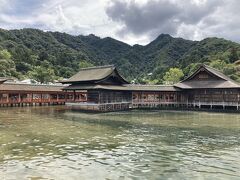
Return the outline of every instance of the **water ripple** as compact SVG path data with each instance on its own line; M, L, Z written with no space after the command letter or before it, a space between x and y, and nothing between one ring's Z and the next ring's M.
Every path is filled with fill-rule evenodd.
M239 168L240 170L240 122L238 117L231 114L222 114L178 112L161 112L155 111L151 113L141 112L130 112L99 114L100 115L93 114L77 113L62 109L59 112L58 107L51 108L47 107L34 108L8 109L3 113L0 110L0 176L3 179L240 179Z

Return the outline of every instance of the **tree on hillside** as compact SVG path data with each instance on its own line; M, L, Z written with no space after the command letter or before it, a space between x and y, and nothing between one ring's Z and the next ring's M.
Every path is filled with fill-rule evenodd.
M235 61L239 60L239 58L238 53L236 48L231 48L229 57L229 61L230 63L234 63Z
M11 54L5 49L1 51L0 52L0 59L6 59L7 60L11 59Z
M222 69L224 70L222 70L224 74L230 77L234 77L236 75L237 71L236 65L232 64L228 64Z
M213 60L215 61L211 61L209 64L209 66L210 66L221 71L224 71L222 70L226 67L227 63L221 60Z
M79 68L81 69L82 68L86 68L94 66L93 64L85 60L81 60L79 63Z
M166 72L163 78L165 82L165 84L174 84L180 81L180 80L184 75L182 70L178 68L170 68L169 71Z
M151 81L154 81L152 82L156 84L160 84L164 83L162 81L164 75L168 68L166 66L162 66L160 65L158 66L154 69L152 74L150 78Z
M210 61L209 66L210 66L221 71L222 72L226 75L230 77L232 79L238 81L240 80L240 75L237 64L228 64L225 62L221 60L215 60L211 62Z
M183 69L183 74L184 72L185 77L187 77L194 73L201 65L201 63L192 63L190 64L186 67Z
M56 77L53 69L49 67L47 68L43 66L38 66L34 67L32 71L29 72L29 77L43 84L44 83L46 83L53 82Z
M16 67L14 61L10 58L12 57L10 53L6 50L1 50L0 53L0 76L3 77L8 77L12 76L17 77L18 75L18 73L16 71Z

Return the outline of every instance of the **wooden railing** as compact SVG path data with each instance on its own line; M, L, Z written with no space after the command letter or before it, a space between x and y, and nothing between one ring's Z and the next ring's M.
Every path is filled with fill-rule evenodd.
M173 100L162 101L156 100L133 100L132 103L135 104L148 104L149 103L162 104L177 103L177 101Z
M194 101L190 102L186 102L186 104L195 105L212 105L219 106L217 105L222 106L239 106L240 104L240 102L236 101L229 102L227 101Z
M20 98L22 99L16 98L18 99L0 99L0 104L11 104L26 103L57 103L72 102L86 102L86 100L81 100L81 99L73 101L75 100L72 99L56 99L50 98L46 99L42 99L38 98L40 99L24 98Z
M138 100L133 100L132 103L134 105L148 105L153 104L158 105L177 104L191 105L196 106L204 105L217 106L240 106L240 102L236 101L230 101L232 102L226 101L169 101L171 100L167 101L157 101L151 100L153 101L147 100L142 101Z
M113 111L122 110L126 110L130 108L131 102L125 102L107 103L99 103L83 102L70 102L72 103L67 103L67 106L71 107L73 109L83 110L90 111L97 111L104 112Z

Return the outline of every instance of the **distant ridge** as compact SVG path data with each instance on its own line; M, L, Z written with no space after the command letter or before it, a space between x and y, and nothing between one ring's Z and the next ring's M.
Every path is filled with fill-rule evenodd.
M166 71L171 67L178 67L183 69L192 63L207 63L213 60L222 59L227 62L231 49L235 49L240 55L240 44L220 38L207 38L201 41L193 41L180 38L174 38L167 34L161 34L154 40L145 46L139 45L131 46L125 43L110 37L101 38L91 34L87 36L80 35L76 36L70 35L66 33L54 32L46 32L36 29L29 29L9 30L0 29L0 49L7 49L12 55L12 59L16 67L17 73L11 73L10 71L8 76L21 77L27 76L29 72L36 66L47 66L53 69L57 77L68 78L79 71L79 62L89 63L94 66L101 66L111 64L116 66L119 70L121 74L129 80L140 79L148 75L148 73L153 73L152 77L156 79L161 79Z

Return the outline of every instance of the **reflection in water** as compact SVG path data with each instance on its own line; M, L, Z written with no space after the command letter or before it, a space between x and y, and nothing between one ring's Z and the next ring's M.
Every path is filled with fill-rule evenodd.
M0 109L0 175L1 179L95 179L172 179L190 179L194 178L213 179L239 179L240 159L240 116L237 114L232 114L197 112L153 111L140 111L120 112L100 114L89 114L71 111L61 107L40 107L20 108Z

